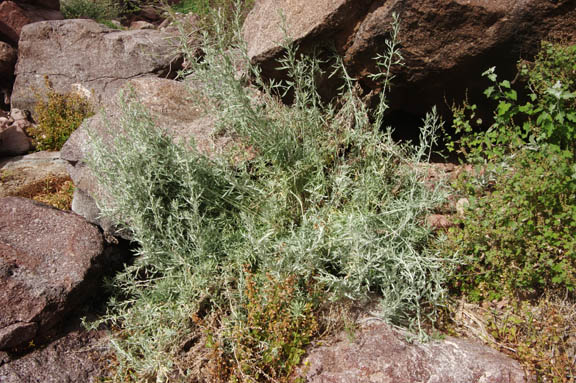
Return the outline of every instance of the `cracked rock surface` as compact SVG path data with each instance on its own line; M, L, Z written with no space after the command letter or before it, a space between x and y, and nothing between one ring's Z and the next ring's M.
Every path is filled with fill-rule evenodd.
M61 211L33 201L16 197L0 198L0 287L0 305L1 309L0 322L0 350L9 350L35 341L38 345L38 339L49 336L51 331L69 312L96 292L96 286L105 254L104 241L98 229L76 214Z
M92 94L92 100L97 104L112 97L125 82L131 79L148 76L173 77L179 68L180 59L175 54L174 35L156 30L138 30L122 31L110 29L92 20L64 20L42 22L26 25L23 29L20 38L16 71L16 78L12 95L12 107L32 111L37 98L35 92L43 93L46 89L45 78L50 80L55 90L62 93L79 89L88 94Z
M467 340L448 337L443 340L435 340L428 343L408 343L403 336L382 322L365 324L352 335L343 334L331 344L312 347L299 373L308 383L362 383L366 382L383 383L418 383L422 382L433 383L525 383L527 378L518 362L483 345Z

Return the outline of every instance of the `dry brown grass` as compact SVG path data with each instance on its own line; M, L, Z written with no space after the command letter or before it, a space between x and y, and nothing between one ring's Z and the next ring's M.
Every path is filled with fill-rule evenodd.
M532 301L524 300L504 300L497 302L486 302L482 304L470 303L462 299L451 308L452 315L448 329L451 334L477 339L519 361L528 373L534 377L536 382L568 383L576 381L576 303L572 297L544 296Z
M31 199L36 201L41 202L61 210L71 210L71 206L74 187L72 180L67 176L59 176L49 175L49 176L41 180L25 186L12 195Z

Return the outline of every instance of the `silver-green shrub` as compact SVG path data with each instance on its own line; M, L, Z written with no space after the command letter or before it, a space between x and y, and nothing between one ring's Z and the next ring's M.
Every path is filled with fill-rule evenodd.
M209 300L213 309L227 314L220 324L227 328L246 319L242 307L248 269L251 275L296 276L299 281L315 280L324 290L325 301L362 300L376 294L382 299L378 315L394 323L419 326L423 318L444 301L443 284L452 260L438 257L428 246L433 234L424 224L425 216L445 199L440 189L425 187L422 161L427 161L440 123L434 111L425 119L419 146L394 143L389 132L379 125L386 108L385 92L376 116L372 116L355 93L354 82L339 63L334 70L344 77L339 102L329 106L322 102L313 82L319 68L317 59L298 55L296 47L287 40L285 57L279 63L290 79L283 83L266 83L247 58L240 38L232 49L221 40L206 36L203 59L197 62L189 78L207 101L208 110L219 118L219 128L233 136L241 151L250 146L256 156L237 162L233 148L228 156L212 159L172 141L168 135L154 127L154 122L137 102L127 101L123 118L112 146L95 139L89 164L111 199L102 205L102 212L130 229L140 246L135 264L127 268L114 282L122 298L111 301L108 315L103 319L123 330L113 342L119 362L119 374L169 380L180 340L193 330L190 318L198 311L200 303ZM389 44L390 64L398 60L396 32ZM262 92L246 87L247 77L238 74L239 62ZM279 92L293 92L293 103L285 106L275 95ZM300 293L302 302L294 302L294 316L307 298L305 288Z

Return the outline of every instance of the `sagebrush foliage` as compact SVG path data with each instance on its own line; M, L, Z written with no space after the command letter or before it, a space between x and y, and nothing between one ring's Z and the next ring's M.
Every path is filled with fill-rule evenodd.
M193 320L205 303L220 317L210 330L217 352L218 375L235 382L274 381L289 375L315 333L318 322L318 287L325 303L344 299L365 300L376 294L382 301L379 315L391 321L419 329L422 319L443 302L445 277L452 264L450 257L443 258L430 250L431 230L423 225L425 215L445 199L440 189L424 187L425 172L417 164L428 159L440 122L433 112L424 123L420 147L396 144L389 133L370 121L382 121L379 114L373 118L354 92L353 81L342 66L336 66L346 82L337 105L322 104L314 83L319 61L299 55L293 44L286 42L286 56L280 63L290 81L283 83L267 83L260 77L258 68L251 67L240 38L230 50L228 37L217 33L206 36L202 60L196 61L190 79L199 98L207 100L207 112L218 117L219 130L235 138L229 154L213 159L174 143L167 133L154 128L154 122L137 102L129 100L112 146L96 139L89 164L111 199L101 207L104 213L130 229L140 248L136 262L117 278L116 285L126 299L112 300L108 320L122 330L113 342L119 362L118 379L152 377L166 382L177 367L185 376L187 368L174 360L179 351L178 340L202 330ZM246 87L246 77L237 75L239 66L247 69L263 93ZM294 104L285 106L273 95L279 92L294 92ZM274 327L263 329L267 316L274 317L272 307L286 317L266 324ZM389 45L393 63L398 51L395 33ZM384 95L378 113L386 111ZM238 156L249 148L254 156Z

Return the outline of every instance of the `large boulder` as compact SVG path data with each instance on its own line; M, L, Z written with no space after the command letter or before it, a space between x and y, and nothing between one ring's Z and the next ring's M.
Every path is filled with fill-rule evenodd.
M258 0L244 23L244 35L247 42L249 55L253 62L262 66L267 76L277 76L275 60L283 53L280 43L288 34L305 52L317 48L321 52L335 50L343 57L351 75L357 77L366 92L377 89L382 85L371 81L367 74L377 71L373 57L386 50L385 41L390 35L393 12L400 16L400 43L406 65L395 70L397 76L390 100L393 109L413 113L426 112L432 104L449 105L453 98L463 97L467 87L472 93L487 86L480 80L480 74L489 67L497 66L501 74L512 75L515 63L520 58L529 58L536 53L541 39L561 39L566 42L576 43L576 1L508 0L393 0L389 1L355 0ZM286 32L280 27L284 24Z
M58 0L49 1L30 1L26 2L18 1L4 1L0 3L0 39L9 42L14 45L18 44L19 38L22 30L25 25L36 22L48 20L61 20L64 18L62 14L59 10L59 4Z
M353 32L353 27L359 23L368 13L372 0L322 0L311 2L304 0L283 0L279 1L267 0L258 0L245 21L243 29L244 37L247 43L248 55L255 63L277 67L276 61L283 52L282 44L285 39L289 38L304 46L319 46L341 48L345 45L341 38Z
M373 323L362 326L352 337L343 333L334 343L313 348L309 353L299 373L308 383L415 383L419 382L442 383L525 383L527 379L520 365L510 358L487 347L467 340L450 338L440 341L433 341L429 343L408 343L403 336L383 323Z
M101 272L106 253L103 238L98 229L76 214L61 211L26 199L15 197L0 198L0 290L0 306L2 310L0 317L0 350L9 350L49 336L52 329L72 310L97 291L95 287Z
M213 155L223 150L231 139L224 136L214 137L214 118L205 112L200 101L195 98L190 91L189 86L184 83L171 80L151 77L130 80L116 96L107 102L99 113L84 122L80 128L74 132L61 150L61 158L70 163L69 172L76 186L73 203L72 210L83 216L90 221L100 225L108 232L112 227L109 222L99 218L99 211L93 199L101 200L103 195L93 175L83 161L90 149L90 132L109 140L109 131L121 129L117 126L124 114L123 109L124 101L138 101L155 121L157 128L165 131L177 141L187 142L192 138L200 151L209 155Z
M139 77L150 76L168 77L175 76L179 68L179 58L175 54L174 35L155 30L140 30L124 31L112 30L92 20L65 20L31 24L24 27L21 35L16 70L16 78L12 95L12 107L33 111L33 107L37 99L37 93L42 93L46 88L46 76L50 81L55 91L65 93L79 88L93 93L93 102L98 104L113 97L126 81Z
M31 141L26 132L22 127L10 125L2 124L0 126L0 156L13 156L27 153L32 147Z

